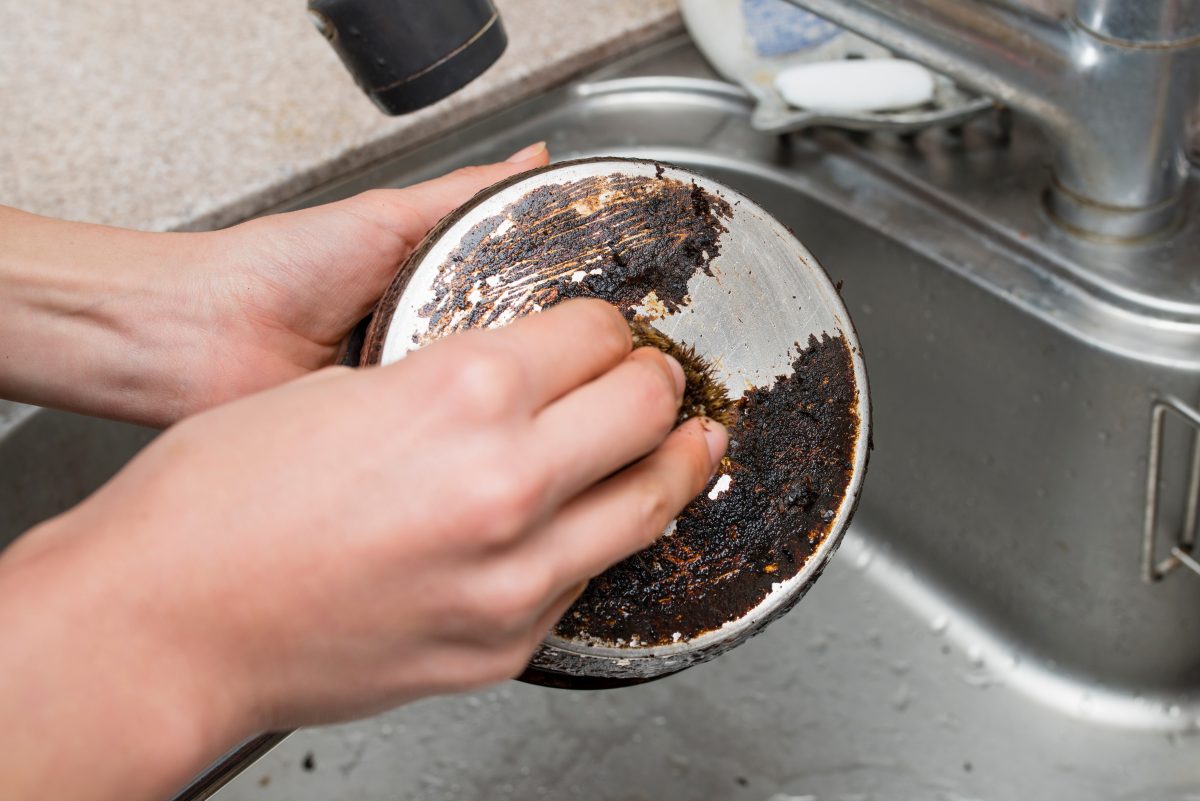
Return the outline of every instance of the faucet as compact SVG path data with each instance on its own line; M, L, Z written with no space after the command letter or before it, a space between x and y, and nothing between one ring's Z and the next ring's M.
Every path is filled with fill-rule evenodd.
M1109 242L1128 242L1168 233L1184 218L1184 195L1188 177L1187 120L1200 94L1200 0L1077 0L1070 18L1062 21L991 0L789 0L796 4L998 100L1037 122L1049 137L1054 155L1052 179L1043 197L1048 215L1073 234Z

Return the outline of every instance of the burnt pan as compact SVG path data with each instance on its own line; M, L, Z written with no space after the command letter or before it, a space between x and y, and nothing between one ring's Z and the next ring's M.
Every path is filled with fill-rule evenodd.
M870 442L870 408L865 366L850 316L824 270L789 230L751 200L706 177L663 163L621 158L598 158L559 163L514 177L484 191L436 225L401 267L373 315L361 350L361 365L388 364L441 337L462 329L498 326L572 297L595 296L616 304L629 319L641 318L678 343L694 347L735 402L729 453L704 492L672 523L656 544L599 575L535 653L524 679L559 687L612 687L652 680L713 658L748 639L797 603L823 570L851 520L864 478Z

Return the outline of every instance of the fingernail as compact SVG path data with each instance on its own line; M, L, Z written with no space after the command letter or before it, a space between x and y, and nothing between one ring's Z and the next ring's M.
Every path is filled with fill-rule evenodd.
M547 150L545 141L541 141L536 143L529 145L515 153L506 159L506 163L520 163L532 159Z
M715 469L725 454L728 443L728 432L724 426L711 418L700 418L711 461Z
M675 383L677 397L681 399L684 393L686 385L686 379L684 371L679 361L669 354L663 353L664 356L671 370Z

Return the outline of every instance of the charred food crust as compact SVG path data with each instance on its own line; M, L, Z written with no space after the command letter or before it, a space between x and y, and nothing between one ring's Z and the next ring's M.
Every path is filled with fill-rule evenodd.
M675 533L599 576L556 629L560 637L612 643L662 644L696 636L749 613L777 583L795 575L826 538L850 480L858 424L858 397L849 345L842 336L825 336L801 348L789 374L779 376L773 385L750 390L732 407L730 452L708 488L678 518ZM641 192L637 214L659 212L659 225L675 225L664 246L642 251L610 246L596 257L604 260L608 280L565 280L561 270L536 306L527 305L522 314L576 295L599 297L617 304L631 321L637 314L636 303L652 289L668 313L688 304L686 282L698 269L707 273L731 207L724 199L665 175L661 165L654 163L656 176L594 176L623 179L609 186ZM536 174L562 168L562 163L517 175L483 191L439 223L404 262L375 311L362 354L362 364L379 364L389 323L418 265L444 233L489 197ZM520 207L538 222L543 240L572 234L564 219L545 226L546 217L566 212L560 202L572 189L559 183ZM712 367L678 343L671 343L685 352L672 354L684 365L693 364L698 387ZM482 220L466 238L478 245L499 228L500 218ZM515 251L496 252L484 268L499 278ZM459 327L476 327L496 321L495 308L485 307ZM731 476L728 490L718 501L708 497L721 473ZM452 306L467 299L463 286L441 294ZM582 217L595 210L577 203L585 194L571 195L572 211ZM456 253L465 272L476 269L461 246ZM719 420L718 404L707 398L707 415ZM698 391L702 398L722 386L714 380ZM593 237L583 243L593 247L619 240ZM431 318L448 310L426 307ZM600 225L613 223L613 217L600 215ZM602 157L575 163L613 161Z

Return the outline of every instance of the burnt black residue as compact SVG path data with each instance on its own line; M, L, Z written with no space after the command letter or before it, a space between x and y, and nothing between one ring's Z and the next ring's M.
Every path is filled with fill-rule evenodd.
M850 479L858 425L858 400L850 350L844 338L826 336L798 346L791 370L768 385L748 390L728 411L732 445L711 485L678 517L674 533L594 579L556 630L563 637L612 643L662 644L691 638L742 617L770 592L772 584L795 576L828 535ZM688 283L699 272L709 275L732 209L727 201L693 183L671 179L659 165L653 176L603 175L538 187L499 213L474 225L443 264L430 302L420 311L430 322L426 342L456 330L488 326L576 296L598 297L617 305L632 322L641 310L654 319L688 305ZM714 501L706 496L721 475L731 476L730 487ZM708 402L694 405L704 413L716 415ZM643 342L669 351L669 343Z
M792 374L778 377L772 386L749 390L739 402L741 414L731 432L731 449L710 485L680 516L674 533L594 579L574 607L558 625L557 634L570 638L662 644L693 637L744 615L770 593L771 585L794 576L827 536L849 483L858 428L857 395L850 350L843 337L812 337L794 361ZM730 488L713 501L707 493L723 473L731 476Z
M711 275L710 262L719 252L718 240L732 211L727 201L696 185L659 175L655 177L611 174L537 187L503 212L476 224L461 241L434 284L435 298L420 311L430 319L428 341L455 330L485 326L509 315L518 316L575 296L600 297L618 306L630 317L651 291L668 313L688 304L687 283L698 270Z

